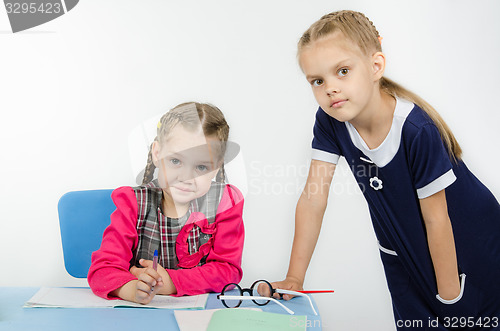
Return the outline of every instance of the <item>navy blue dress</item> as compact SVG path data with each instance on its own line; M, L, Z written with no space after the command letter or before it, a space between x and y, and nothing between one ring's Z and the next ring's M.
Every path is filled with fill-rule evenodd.
M451 161L437 128L425 112L412 103L398 98L390 132L382 144L375 149L370 150L352 125L347 122L340 122L331 117L320 108L317 112L312 145L312 158L336 164L340 156L345 157L367 201L376 236L378 240L397 327L406 330L414 328L434 330L461 329L500 329L500 205L493 195L468 169L462 161ZM461 295L454 300L444 300L438 296L435 275L427 241L425 225L418 201L445 189L449 215L452 224L461 283Z

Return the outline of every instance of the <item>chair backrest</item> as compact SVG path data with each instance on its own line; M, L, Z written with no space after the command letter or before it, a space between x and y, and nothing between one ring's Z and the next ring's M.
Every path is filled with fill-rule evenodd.
M79 278L86 278L91 262L91 253L99 248L104 230L110 223L110 215L116 208L111 198L111 189L108 190L98 190L78 191L68 192L61 197L58 204L58 209L61 235L65 267L68 273L74 277Z

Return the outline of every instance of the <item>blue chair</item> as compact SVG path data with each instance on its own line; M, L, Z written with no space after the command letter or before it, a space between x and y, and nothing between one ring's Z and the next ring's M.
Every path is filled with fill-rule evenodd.
M101 243L103 231L110 223L110 215L116 208L111 198L112 189L101 190L75 191L64 194L60 199L58 203L58 209L61 235L65 267L68 273L74 277L79 278L86 278L91 262L91 253L99 248Z

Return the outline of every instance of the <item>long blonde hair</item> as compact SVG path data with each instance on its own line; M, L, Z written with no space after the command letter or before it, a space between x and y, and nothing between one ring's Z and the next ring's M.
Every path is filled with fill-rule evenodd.
M335 12L325 15L309 27L303 34L298 43L298 56L307 45L334 32L339 31L347 38L358 45L363 54L370 56L374 53L382 51L379 34L373 23L363 14L355 11L344 10ZM438 129L442 139L452 160L460 160L462 155L462 149L448 126L436 110L422 98L393 81L383 76L379 82L380 89L394 97L399 97L410 101L417 105L427 113Z
M218 150L219 154L219 159L223 160L226 149L229 133L229 127L222 112L216 107L210 104L191 102L186 102L178 105L162 116L158 124L157 131L157 135L154 140L162 143L167 138L171 131L177 124L182 124L185 128L196 129L201 123L201 127L205 136L215 136L220 143ZM152 157L153 144L151 144L143 179L143 185L148 183L153 179L155 167ZM216 177L216 181L221 182L225 182L225 177L224 164L222 163L221 167Z

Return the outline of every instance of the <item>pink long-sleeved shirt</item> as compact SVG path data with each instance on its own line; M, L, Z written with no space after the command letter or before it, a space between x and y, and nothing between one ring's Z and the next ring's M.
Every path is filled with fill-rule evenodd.
M242 217L243 197L240 191L232 185L226 185L224 192L218 207L214 223L215 229L213 244L208 254L205 264L188 269L166 269L177 290L176 296L201 294L208 292L220 292L227 283L238 283L242 277L241 260L244 238L244 229ZM113 191L112 198L117 208L111 215L111 223L104 232L100 249L92 253L92 261L88 276L89 285L95 294L106 299L118 299L110 294L114 290L137 278L129 271L131 258L139 240L137 231L138 205L135 193L131 187L122 187ZM191 221L187 220L186 227Z

